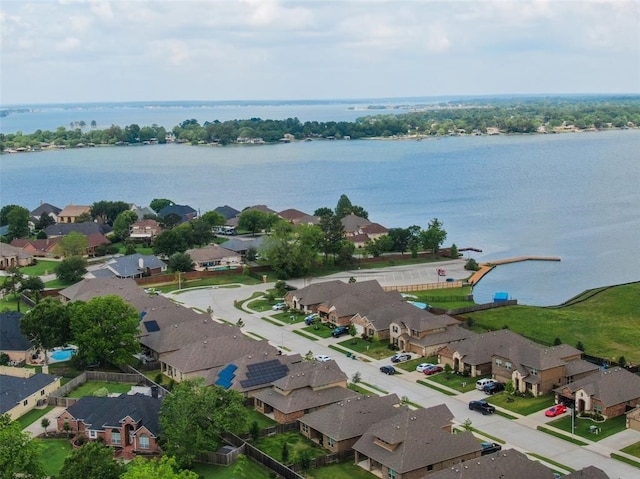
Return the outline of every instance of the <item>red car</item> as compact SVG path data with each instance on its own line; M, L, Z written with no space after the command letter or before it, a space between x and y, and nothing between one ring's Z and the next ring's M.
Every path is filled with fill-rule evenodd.
M423 371L425 375L432 375L443 371L443 369L442 367L437 365L433 365L424 369Z
M548 417L554 417L564 413L567 411L567 406L563 404L559 404L549 408L546 412L545 410L545 415Z

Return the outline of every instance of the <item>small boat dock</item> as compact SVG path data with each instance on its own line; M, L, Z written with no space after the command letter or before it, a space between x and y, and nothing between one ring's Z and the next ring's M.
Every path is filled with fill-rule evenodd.
M480 269L472 274L468 281L468 283L472 286L476 285L480 280L496 266L501 265L525 261L561 261L561 257L532 256L519 256L521 257L516 257L490 261L479 265Z

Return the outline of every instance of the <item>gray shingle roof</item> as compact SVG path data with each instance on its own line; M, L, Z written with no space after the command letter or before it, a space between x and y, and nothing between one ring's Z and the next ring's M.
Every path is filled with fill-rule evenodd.
M228 220L235 217L240 214L240 211L230 206L226 205L222 206L214 209L214 211L220 214L226 218Z
M589 466L582 469L573 472L562 477L566 479L609 479L609 476L605 472L598 468L594 466Z
M217 261L224 260L228 258L237 258L238 253L216 244L212 244L202 248L190 249L186 251L196 263L202 262Z
M389 292L379 291L369 291L368 286L366 291L349 291L341 295L325 301L321 306L333 311L339 317L352 316L358 313L364 313L378 307L392 304L396 308L400 308L403 303L401 293L394 291Z
M384 396L364 396L360 395L332 405L306 415L299 419L301 423L305 424L327 436L337 441L358 437L362 435L373 423L390 417L399 413L400 409L396 407L401 402L396 394Z
M617 367L610 369L600 371L556 389L555 391L560 392L565 388L570 390L572 394L581 389L583 389L588 395L598 399L607 407L612 406L640 398L640 377L622 368Z
M244 252L250 248L254 248L258 251L265 241L265 236L256 236L254 237L237 237L231 238L227 241L223 242L221 246L236 253L240 253Z
M166 263L165 263L154 255L143 255L137 252L136 254L117 257L110 260L105 263L105 267L113 272L116 276L123 277L133 277L145 273L147 268L154 269L166 267ZM142 268L140 267L142 263Z
M302 306L317 305L348 294L354 294L357 292L384 292L384 290L377 281L373 280L353 283L347 283L337 280L314 283L310 285L287 294L295 297Z
M59 294L70 301L88 301L96 297L100 297L108 295L116 295L122 297L126 302L131 302L137 297L148 297L144 290L137 285L133 279L129 278L100 278L84 279L77 283L59 292Z
M158 418L162 399L145 396L140 394L130 395L123 394L117 397L98 397L88 396L80 398L75 404L66 409L73 418L83 421L89 430L102 430L113 427L117 428L121 427L121 423L128 415L136 422L141 421L140 426L146 427L154 436L158 436L160 429Z
M308 386L314 388L337 383L347 380L347 376L340 368L334 359L327 362L305 361L291 366L290 371L288 375L274 382L274 386L284 391L289 391Z
M39 373L29 378L23 378L4 375L0 375L0 414L7 412L23 401L27 397L49 385L57 379L55 376Z
M525 454L513 449L508 449L458 464L446 469L432 473L421 479L493 479L516 478L545 479L554 479L553 472L538 461L531 461Z
M62 209L48 203L41 203L39 206L30 212L31 215L39 219L44 213L56 215L62 211Z
M5 351L27 351L33 347L31 341L20 331L20 320L23 316L23 314L15 311L0 313L0 350Z
M65 236L72 232L77 232L87 236L94 234L100 234L105 235L111 232L112 228L108 225L91 222L84 222L82 223L59 223L49 226L44 230L48 237L61 236Z
M324 406L349 399L358 396L356 392L340 386L336 386L315 391L309 387L305 387L296 389L285 395L274 389L264 390L257 393L253 396L257 399L285 414Z
M453 415L446 405L442 404L431 408L413 410L405 409L398 414L373 424L361 438L354 444L353 449L386 466L401 474L477 452L481 450L480 444L470 431L453 434L442 428L449 425ZM392 450L375 443L380 440L397 447Z
M359 217L352 213L346 216L341 219L341 222L344 228L345 233L352 233L357 231L363 226L371 224L371 222L365 218Z

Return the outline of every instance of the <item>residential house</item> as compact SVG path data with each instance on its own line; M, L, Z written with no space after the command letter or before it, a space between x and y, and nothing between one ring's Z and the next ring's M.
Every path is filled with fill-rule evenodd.
M228 249L217 244L212 244L202 248L190 249L186 251L195 263L196 270L220 269L235 268L239 267L242 263L241 256L234 251Z
M129 395L122 394L116 397L100 397L86 396L81 398L57 417L57 430L62 433L65 429L65 423L69 424L70 431L83 436L91 441L101 440L107 446L138 454L160 454L158 439L160 432L159 415L162 399L139 394Z
M472 377L491 374L493 378L503 382L512 381L516 390L520 392L528 392L536 396L550 392L555 388L593 373L598 367L581 359L581 351L566 344L550 347L543 346L506 329L472 336L465 340L447 345L439 351L439 362L449 364L457 371L465 372Z
M24 369L10 368L5 368L5 374L0 374L0 414L8 413L12 420L16 420L31 410L46 403L48 395L60 387L60 378L47 374L39 373L27 376L10 375L6 374L8 369L13 369L15 373L23 373Z
M316 225L320 223L320 217L310 215L299 210L295 209L287 209L277 213L279 217L290 223L294 225L302 224L311 225Z
M60 300L64 303L76 301L83 301L87 302L96 297L101 297L109 295L115 295L120 297L130 303L137 298L147 298L148 296L143 289L138 286L132 278L121 279L114 277L108 277L106 278L92 278L84 279L60 291L59 296Z
M384 396L369 396L359 395L328 406L317 411L306 414L298 419L301 434L333 453L341 453L345 454L351 451L354 443L368 430L372 423L392 417L400 412L400 400L396 394L392 394Z
M158 218L164 218L169 215L178 215L181 219L180 223L184 223L192 220L197 217L197 211L191 207L187 205L179 205L173 204L165 207L161 209L158 213Z
M440 471L425 475L420 479L500 479L509 478L554 479L553 471L539 461L529 459L525 454L514 449L507 449L498 452L483 456L474 460L456 464Z
M133 223L130 227L130 231L129 238L134 241L140 241L149 244L153 242L157 236L163 232L163 230L158 221L151 219L143 219Z
M30 212L32 218L38 221L44 214L48 214L55 222L58 222L58 216L62 210L56 206L46 203L41 202L39 206Z
M60 223L48 226L44 231L48 238L60 237L65 236L72 232L80 233L86 236L97 234L105 236L112 232L112 227L106 224L101 224L93 222L84 222L82 223Z
M353 317L357 314L368 311L379 306L391 303L402 304L402 297L400 293L393 291L389 292L369 290L369 286L374 288L380 284L373 280L370 285L364 285L365 290L361 291L356 288L347 288L352 290L328 300L319 305L316 310L324 322L328 322L340 326L349 326Z
M119 278L138 278L166 272L168 265L154 255L144 255L137 253L136 254L117 257L112 258L106 261L100 269L94 270L88 273L94 277L98 277L115 276Z
M224 205L216 208L213 210L223 216L226 220L229 220L239 215L240 211L228 205Z
M82 215L91 214L91 206L87 205L77 205L69 204L62 210L57 215L58 219L58 223L76 223L78 218Z
M249 249L255 249L258 253L265 242L265 236L243 236L241 237L233 237L221 244L221 246L240 255L243 261Z
M33 264L33 255L19 247L14 246L4 243L0 243L0 270L4 270L13 267L18 267L27 266Z
M433 471L438 471L449 468L454 465L480 457L482 448L479 442L470 431L454 433L452 425L453 415L446 405L442 404L428 408L412 410L405 407L399 413L388 418L373 422L371 426L353 446L356 453L355 461L357 465L363 461L365 469L381 477L396 479L415 479L420 478Z
M277 215L277 212L269 208L265 205L253 205L255 206L250 206L243 209L242 212L238 213L235 217L228 219L226 225L233 226L237 227L240 216L243 212L250 211L259 211L268 214L273 215Z
M460 327L460 321L448 315L437 315L406 302L402 302L391 311L383 311L394 314L389 325L389 340L401 350L414 353L424 357L433 355L444 346L450 343L459 341L474 336L473 332Z
M58 257L61 253L58 243L63 237L61 236L55 236L44 239L15 239L10 243L14 246L19 247L25 252L37 257ZM87 256L96 256L98 253L98 248L103 245L108 245L112 243L106 237L99 233L86 235L87 245L82 251L82 255ZM68 226L75 226L81 224L71 224Z
M289 374L273 382L271 388L257 392L254 396L254 406L256 410L266 415L272 415L274 420L280 423L291 423L308 413L313 412L322 408L348 399L357 396L357 393L347 388L347 377L334 360L324 362L306 361L295 364L291 364Z
M582 412L597 413L609 418L620 416L640 406L640 376L632 373L623 368L616 367L611 369L600 370L596 372L555 389L557 401L574 403L577 411Z
M376 280L351 283L347 283L337 280L314 283L299 289L288 292L285 296L284 301L288 304L289 308L300 310L306 313L316 313L320 305L338 297L359 292L377 292L381 293L385 291Z
M626 427L633 430L640 431L640 407L636 407L626 413Z
M130 205L130 210L136 213L138 220L140 221L144 220L145 215L146 216L156 216L156 212L149 207L147 206L144 207L133 204Z
M35 349L32 343L20 330L20 320L25 315L16 311L0 312L0 353L8 354L11 365L28 363L31 357L35 353Z
M348 238L359 234L363 234L362 227L371 224L371 221L365 218L355 215L355 213L351 213L340 220L343 226L345 237Z

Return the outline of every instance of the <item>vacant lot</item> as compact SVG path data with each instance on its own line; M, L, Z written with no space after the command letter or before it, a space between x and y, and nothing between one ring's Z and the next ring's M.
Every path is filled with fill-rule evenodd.
M548 307L514 306L473 313L469 315L475 322L476 332L501 329L506 325L511 330L543 343L552 344L556 338L573 346L580 342L585 345L585 353L605 358L617 358L624 356L627 363L640 364L640 322L637 299L640 295L640 282L603 289L580 302L574 301L569 305L562 307Z

